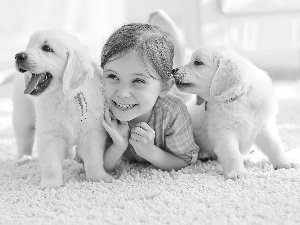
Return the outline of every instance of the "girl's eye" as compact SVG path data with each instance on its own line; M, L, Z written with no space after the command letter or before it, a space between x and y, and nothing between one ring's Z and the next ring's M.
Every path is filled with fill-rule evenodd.
M54 52L52 48L48 45L43 45L42 48L43 51L50 52Z
M137 78L137 80L136 78L133 82L135 83L139 83L146 84L145 80Z
M112 74L108 74L106 77L110 79L117 80L118 79L116 75Z
M199 60L195 60L194 63L195 67L196 66L204 65L202 61Z

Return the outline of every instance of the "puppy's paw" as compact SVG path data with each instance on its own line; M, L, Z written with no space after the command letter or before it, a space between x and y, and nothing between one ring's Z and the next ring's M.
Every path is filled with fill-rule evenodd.
M210 160L211 159L210 155L206 152L200 151L198 155L198 159L202 162L206 162Z
M60 188L62 185L62 180L58 179L42 179L41 184L40 182L39 189L42 190L43 190L47 188Z
M103 180L103 181L107 183L111 183L113 181L113 177L108 174L106 174L108 175L101 179Z
M23 156L16 160L16 162L18 165L22 165L30 162L35 160L35 158L34 158L30 155L23 155Z
M300 165L297 163L280 163L282 164L275 165L273 166L275 170L280 169L289 169L294 168L299 169L300 167Z
M246 177L247 173L245 170L240 170L242 171L233 171L227 174L225 174L225 178L226 180L231 179L233 180L242 179Z
M93 182L98 182L102 180L107 183L111 183L113 181L113 177L107 173L106 172L102 172L102 173L90 175L88 175L87 173L86 178L89 180Z

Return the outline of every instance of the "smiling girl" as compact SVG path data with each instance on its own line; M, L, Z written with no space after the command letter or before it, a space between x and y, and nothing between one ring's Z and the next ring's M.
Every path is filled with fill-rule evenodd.
M177 170L196 162L199 148L195 143L192 132L191 119L186 107L181 98L177 97L169 92L174 82L171 71L173 66L174 48L169 35L154 25L133 23L122 26L110 36L102 51L101 60L105 85L105 92L109 107L107 107L102 123L112 140L104 155L104 166L107 171L112 171L122 157L130 161L148 162L163 170Z

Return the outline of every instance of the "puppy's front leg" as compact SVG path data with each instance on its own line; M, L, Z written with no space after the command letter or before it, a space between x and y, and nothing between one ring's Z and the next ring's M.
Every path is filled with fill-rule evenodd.
M86 174L87 179L93 181L98 181L102 180L106 182L111 182L113 178L104 170L103 163L103 157L105 148L106 134L106 133L96 130L91 130L85 134L81 140L79 147L80 155L83 159L84 163L84 167Z
M62 164L64 157L66 147L66 143L64 139L60 137L54 137L51 135L43 135L37 137L37 142L38 154L40 162L42 173L42 177L40 185L40 189L49 188L57 188L61 187L62 183Z
M262 128L256 139L255 143L260 149L268 158L269 160L272 164L275 169L286 168L284 169L295 168L300 168L300 166L296 163L290 163L288 159L287 159L283 150L283 148L275 121L271 120L265 125Z
M216 154L222 166L225 178L227 179L231 179L235 180L244 177L246 171L244 168L243 162L243 158L239 150L239 145L238 140L235 135L229 133L229 130L228 133L219 133L218 135L214 134L214 151Z

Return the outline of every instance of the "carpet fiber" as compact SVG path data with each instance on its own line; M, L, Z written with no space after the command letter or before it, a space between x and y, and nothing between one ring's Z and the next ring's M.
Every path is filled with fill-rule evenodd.
M220 163L213 161L205 163L198 162L177 172L164 172L146 164L130 164L123 161L112 175L116 178L112 183L94 183L86 181L81 165L70 159L65 160L63 168L64 178L64 186L58 189L39 190L38 185L40 181L40 167L36 160L23 165L17 165L14 160L17 151L11 123L12 102L10 97L0 97L0 224L124 224L172 224L219 224L300 224L300 169L280 170L275 171L262 154L256 150L245 159L245 165L248 172L247 178L235 181L223 179ZM278 117L278 126L285 148L286 154L292 161L300 163L300 101L300 82L287 83L277 82L276 86L279 98L280 110Z

